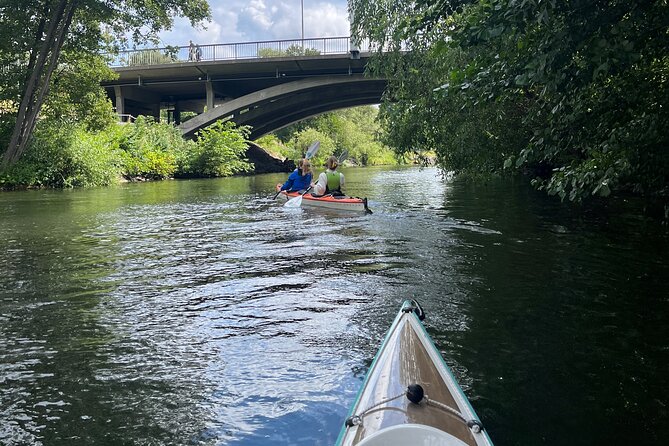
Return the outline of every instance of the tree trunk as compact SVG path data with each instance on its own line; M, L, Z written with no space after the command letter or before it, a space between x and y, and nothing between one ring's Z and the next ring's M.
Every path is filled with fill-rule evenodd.
M51 78L53 73L57 67L62 47L73 17L76 1L72 1L68 6L59 28L56 43L52 49L49 61L46 67L46 72L42 81L42 85L34 105L26 119L24 144L21 153L24 151L30 136L34 130L40 110L49 92L51 84Z
M31 54L30 61L35 63L25 86L22 100L19 109L13 133L2 161L2 168L17 161L24 152L35 125L38 114L48 91L51 75L56 66L64 40L71 22L76 1L60 0L57 6L53 11L46 35L42 38L39 34L44 28L38 25L36 41L43 40L37 59Z

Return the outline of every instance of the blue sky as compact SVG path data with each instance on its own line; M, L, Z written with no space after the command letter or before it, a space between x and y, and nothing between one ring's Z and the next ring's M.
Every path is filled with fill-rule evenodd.
M192 28L188 20L177 19L172 30L161 33L160 37L164 45L187 45L190 39L199 44L244 42L249 41L291 39L299 39L301 35L301 0L209 0L212 16L212 21L199 28ZM349 36L347 0L304 0L304 38Z

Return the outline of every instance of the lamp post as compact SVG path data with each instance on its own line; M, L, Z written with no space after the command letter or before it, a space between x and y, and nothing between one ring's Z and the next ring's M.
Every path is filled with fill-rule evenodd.
M303 42L304 40L304 0L301 0L301 38Z

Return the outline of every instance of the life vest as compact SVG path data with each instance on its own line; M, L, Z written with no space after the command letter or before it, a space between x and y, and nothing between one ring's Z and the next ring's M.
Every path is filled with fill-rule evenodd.
M326 189L326 193L331 193L335 191L340 191L340 173L336 171L326 170L327 182Z

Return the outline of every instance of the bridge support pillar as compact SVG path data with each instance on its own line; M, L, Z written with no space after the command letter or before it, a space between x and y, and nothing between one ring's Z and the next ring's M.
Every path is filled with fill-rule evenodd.
M116 113L120 116L124 115L125 113L125 106L124 108L125 102L124 97L121 86L114 86L115 97L116 101Z
M214 106L214 102L215 96L212 82L209 80L207 80L205 85L206 87L206 111L208 111L213 110Z
M181 120L180 113L181 112L179 102L177 101L174 106L173 115L174 124L176 125L180 125L181 124Z

